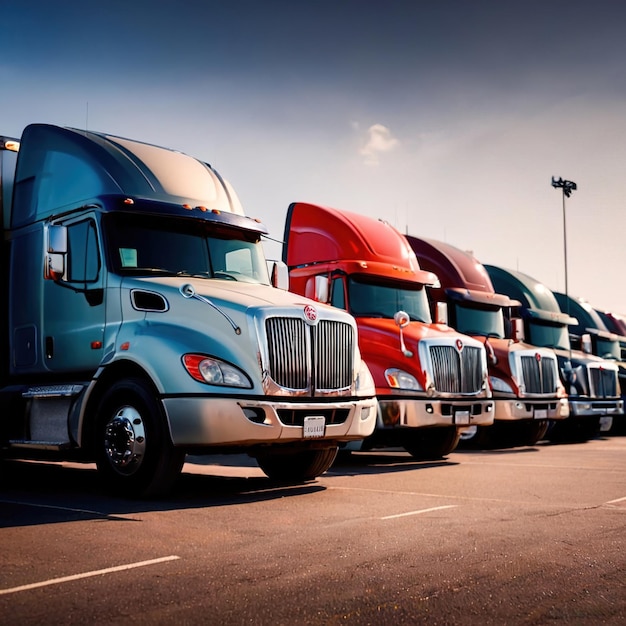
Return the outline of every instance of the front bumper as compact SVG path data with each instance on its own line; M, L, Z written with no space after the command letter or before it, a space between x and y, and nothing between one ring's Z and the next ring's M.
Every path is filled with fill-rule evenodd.
M215 397L172 397L163 400L172 440L175 446L187 447L224 446L243 448L259 444L283 443L308 441L319 442L327 441L344 442L361 439L372 434L376 424L377 404L375 397L327 402L291 402L282 400ZM326 423L322 437L304 438L303 417L326 416Z
M493 424L494 418L494 404L493 399L478 398L453 400L449 399L442 400L429 398L419 399L407 399L401 398L387 399L379 396L379 404L377 428L409 427L456 426L465 426L476 425L487 426Z
M568 417L570 413L570 406L567 398L553 398L546 400L515 398L500 399L494 396L495 410L495 421L512 421L534 419L549 419L553 420L564 419Z
M606 416L622 415L624 411L624 405L623 400L614 400L578 399L570 397L569 402L571 417Z

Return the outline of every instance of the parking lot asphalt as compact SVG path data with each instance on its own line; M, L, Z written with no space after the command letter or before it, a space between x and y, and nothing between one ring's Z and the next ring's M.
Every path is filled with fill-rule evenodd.
M456 451L440 462L418 462L398 448L344 456L321 478L301 485L276 484L266 478L252 459L242 456L189 457L171 496L160 500L136 501L113 498L103 491L93 466L13 461L1 462L0 488L0 623L5 624L346 624L626 624L626 436L605 436L580 444L548 445L488 451Z

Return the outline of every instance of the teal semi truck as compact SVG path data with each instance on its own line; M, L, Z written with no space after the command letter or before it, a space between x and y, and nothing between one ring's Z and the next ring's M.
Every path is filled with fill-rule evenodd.
M618 368L616 364L579 349L570 342L568 325L577 323L576 319L561 310L553 292L544 284L521 272L490 265L485 266L494 287L497 291L521 302L520 313L523 319L526 340L533 345L552 348L557 355L561 378L567 392L570 409L569 419L554 421L546 437L554 441L589 439L598 433L604 423L623 413L623 402L620 397L620 388L618 378Z
M299 481L322 475L333 461L339 445L372 434L377 408L372 378L359 353L356 323L348 313L287 292L286 268L266 262L261 237L268 232L260 222L245 215L234 190L211 165L173 150L115 136L43 124L27 125L20 140L0 137L0 197L2 204L1 278L0 453L7 457L95 462L107 485L118 493L140 498L166 492L180 473L186 454L249 453L269 477Z

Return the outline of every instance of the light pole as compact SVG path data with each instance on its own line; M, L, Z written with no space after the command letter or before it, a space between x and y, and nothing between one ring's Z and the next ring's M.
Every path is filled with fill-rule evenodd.
M568 275L567 252L566 220L565 202L565 198L570 196L572 192L577 189L576 183L571 181L565 180L560 177L557 180L553 175L551 183L554 188L562 188L562 202L563 224L563 235L564 257L565 287L565 291L566 301L568 301ZM569 302L568 305L568 311L565 312L569 314Z

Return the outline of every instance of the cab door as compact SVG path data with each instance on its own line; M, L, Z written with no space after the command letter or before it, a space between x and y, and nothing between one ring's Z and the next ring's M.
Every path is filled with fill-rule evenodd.
M102 360L105 322L104 281L102 250L99 240L97 222L94 215L84 215L67 221L49 226L44 237L47 243L41 340L43 361L47 369L54 372L77 372L93 373ZM57 238L59 231L63 235Z

